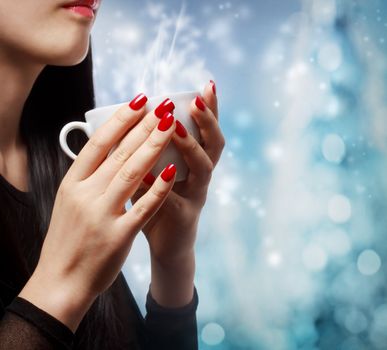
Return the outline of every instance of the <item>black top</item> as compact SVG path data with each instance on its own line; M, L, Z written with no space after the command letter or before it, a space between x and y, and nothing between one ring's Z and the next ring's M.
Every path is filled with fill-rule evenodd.
M69 328L55 318L28 301L17 296L31 275L31 263L29 253L33 244L38 241L35 233L36 221L31 214L30 193L20 191L12 185L0 174L0 350L7 349L29 350L78 349L86 350L91 349L127 350L138 349L169 349L194 350L198 349L197 338L196 312L198 304L198 295L195 287L193 300L187 305L179 308L165 308L157 304L148 290L146 302L147 315L143 318L122 272L108 290L108 294L112 296L113 301L111 305L114 317L111 321L115 323L118 336L113 339L109 334L104 334L102 320L96 319L93 325L94 335L91 339L85 337L85 320L87 315L93 311L94 305L90 308L74 334ZM10 226L8 218L15 218Z

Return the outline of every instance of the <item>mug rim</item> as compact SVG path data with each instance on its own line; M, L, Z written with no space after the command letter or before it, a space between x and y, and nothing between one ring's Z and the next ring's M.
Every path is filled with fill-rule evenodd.
M191 91L186 91L171 93L165 93L167 94L153 96L148 98L148 101L153 99L157 99L161 98L162 99L169 98L173 99L169 96L174 96L178 97L182 95L197 94L201 95L199 94L201 93L197 90L189 90ZM86 120L88 115L93 114L90 112L96 112L102 109L109 108L118 108L128 103L129 102L122 102L115 104L102 106L94 108L85 112L85 118Z

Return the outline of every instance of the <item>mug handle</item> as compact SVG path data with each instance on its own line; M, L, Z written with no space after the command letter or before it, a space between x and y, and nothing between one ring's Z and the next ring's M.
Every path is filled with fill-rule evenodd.
M90 139L92 132L90 129L90 125L86 122L79 122L75 121L67 124L63 127L60 133L59 137L59 141L62 149L68 156L74 160L77 158L77 155L72 152L67 143L67 137L69 133L73 130L78 129L86 133L86 134Z

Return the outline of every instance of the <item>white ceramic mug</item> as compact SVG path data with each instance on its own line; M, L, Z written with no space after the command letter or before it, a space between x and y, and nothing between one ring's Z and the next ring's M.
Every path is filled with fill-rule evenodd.
M128 103L128 102L97 108L84 113L86 122L73 121L67 124L63 127L60 133L59 140L62 149L69 157L75 160L77 156L72 152L67 143L67 137L68 133L75 129L82 130L90 138L93 133L102 125L122 106ZM146 104L146 112L152 111L167 98L171 99L175 105L174 115L176 120L179 120L198 142L200 142L200 133L196 124L190 115L190 108L192 100L201 94L196 91L175 93L149 98ZM173 141L171 141L164 152L161 155L158 161L151 171L156 178L160 173L168 164L173 163L177 167L176 181L183 181L187 178L188 172L188 168L181 154L177 149ZM118 145L117 143L110 151L109 155L113 152Z

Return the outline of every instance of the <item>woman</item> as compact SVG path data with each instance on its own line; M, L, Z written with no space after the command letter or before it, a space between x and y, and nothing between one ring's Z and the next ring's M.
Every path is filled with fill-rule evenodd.
M203 141L200 146L173 117L174 102L167 100L145 116L146 95L140 94L116 113L87 140L84 135L74 133L69 146L80 154L72 164L59 148L58 135L63 125L72 120L83 118L84 112L94 107L94 98L89 34L100 4L98 0L18 0L1 0L0 5L0 79L2 90L0 97L0 253L1 259L0 284L0 349L141 349L145 348L170 349L197 349L196 309L199 300L193 282L195 266L194 245L200 213L205 201L212 170L218 161L224 146L224 139L219 127L215 84L211 82L206 86L203 95L192 102L192 116L199 127ZM147 314L144 320L120 271L136 235L142 229L149 243L151 262L151 280L146 303ZM186 182L174 184L176 168L172 164L155 178L150 171L169 142L174 142L185 158L191 172ZM133 207L126 212L125 202L132 200ZM108 157L109 151L117 142L120 146Z

